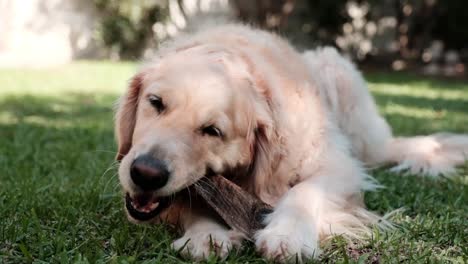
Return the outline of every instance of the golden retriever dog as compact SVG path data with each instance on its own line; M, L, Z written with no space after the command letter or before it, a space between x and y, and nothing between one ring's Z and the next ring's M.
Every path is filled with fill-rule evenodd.
M389 125L379 114L362 76L350 62L342 57L331 47L300 53L279 37L273 34L241 25L227 25L213 28L173 40L160 49L155 57L144 65L132 79L125 95L121 98L116 115L116 135L118 143L119 179L124 191L127 215L130 220L138 223L164 221L180 225L184 233L172 246L195 259L204 259L212 252L223 258L232 249L240 246L244 237L238 232L227 227L218 217L186 190L198 181L213 174L221 174L274 207L274 211L264 217L265 228L258 231L252 239L259 253L266 258L285 262L291 257L301 260L315 257L320 254L320 242L334 235L340 235L352 239L364 237L372 232L369 225L386 222L364 208L361 197L362 191L375 189L378 185L366 172L365 168L386 164L395 164L394 170L428 175L451 174L456 166L464 163L468 150L468 136L443 133L433 135L404 138L393 137Z

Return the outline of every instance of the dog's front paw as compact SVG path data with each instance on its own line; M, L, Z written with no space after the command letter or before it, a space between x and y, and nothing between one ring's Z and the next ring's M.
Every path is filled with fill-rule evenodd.
M210 231L204 231L188 232L178 239L174 241L172 245L174 249L180 251L183 257L199 260L207 259L210 255L212 253L220 258L224 258L228 255L229 251L240 246L242 239L242 235L236 231L222 230L214 230Z
M318 236L313 223L306 223L297 218L280 216L275 218L271 218L266 228L257 232L255 242L257 250L266 258L280 262L302 262L302 258L310 259L319 255L318 240Z

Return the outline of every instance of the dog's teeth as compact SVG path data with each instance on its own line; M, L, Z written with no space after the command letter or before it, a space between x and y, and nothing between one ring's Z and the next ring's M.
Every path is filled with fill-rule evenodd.
M159 206L159 202L155 202L157 203L151 203L145 206L140 208L136 207L135 208L139 211L144 213L148 213L154 210Z
M151 210L152 210L156 209L159 205L159 202L157 202L150 205Z
M131 199L130 202L131 206L137 211L141 212L142 213L150 213L156 209L160 204L160 202L156 199L150 202L146 202L149 200L140 199L139 200L138 197L135 200Z
M157 203L152 203L145 207L145 209L146 209L150 211L154 210L155 209L159 206L159 202L155 202Z

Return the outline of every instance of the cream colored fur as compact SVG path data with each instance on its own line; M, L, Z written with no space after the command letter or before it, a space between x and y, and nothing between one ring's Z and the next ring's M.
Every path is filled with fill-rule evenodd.
M258 250L264 257L284 261L291 257L310 258L320 255L320 241L334 235L342 235L351 239L370 235L370 225L375 224L380 218L365 209L360 200L361 191L375 189L376 184L363 168L388 163L396 163L395 169L431 175L448 174L465 161L468 150L468 137L464 135L438 134L430 136L409 138L394 138L387 122L381 117L361 75L351 63L342 57L331 47L300 54L282 39L269 33L243 26L229 25L203 31L197 34L179 38L167 44L152 61L146 63L133 80L127 94L122 98L117 115L116 132L119 143L119 157L123 158L119 171L119 177L125 192L136 192L129 176L129 166L135 157L156 148L163 154L172 172L169 183L156 194L169 196L205 176L207 166L221 174L228 169L245 166L252 168L241 182L242 187L274 206L276 210L265 218L266 227L255 235L254 241ZM173 244L179 249L189 241L183 251L198 259L206 257L210 249L208 242L209 233L219 249L214 252L224 257L230 249L239 245L243 237L209 217L188 212L180 216L186 233ZM197 128L207 123L216 123L227 135L222 141L196 134ZM145 98L150 94L158 94L167 102L168 111L158 116Z

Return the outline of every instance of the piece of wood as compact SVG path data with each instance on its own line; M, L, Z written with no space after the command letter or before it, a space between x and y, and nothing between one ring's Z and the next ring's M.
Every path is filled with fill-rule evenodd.
M264 227L263 220L265 215L272 212L273 208L256 197L222 176L218 175L206 177L194 184L194 188L199 195L203 197L206 202L217 212L230 227L243 233L248 239L252 239L256 231Z

